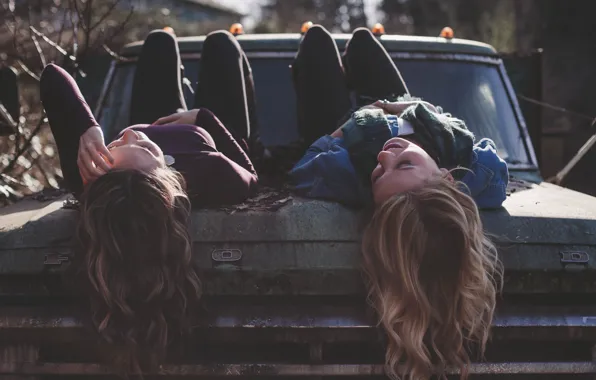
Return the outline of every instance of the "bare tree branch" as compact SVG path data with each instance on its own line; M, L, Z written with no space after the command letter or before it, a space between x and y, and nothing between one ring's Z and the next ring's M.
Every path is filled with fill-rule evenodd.
M7 165L0 165L0 203L23 196L19 192L29 193L38 190L40 186L55 186L59 170L55 165L57 161L45 148L46 141L41 139L42 146L38 145L37 138L45 139L46 132L42 127L48 122L43 115L39 119L34 115L44 111L38 102L36 93L30 91L31 83L30 77L39 82L40 76L39 63L44 66L54 59L63 63L69 71L85 76L80 67L84 64L85 59L96 52L106 52L112 57L121 61L130 60L120 56L110 48L114 42L119 43L121 34L126 30L126 26L133 20L134 8L130 7L129 13L120 11L123 0L18 0L12 8L7 2L13 0L0 0L0 29L4 27L5 42L1 49L7 63L13 65L26 75L20 76L29 89L21 98L28 102L22 108L26 115L17 120L2 117L3 113L0 105L1 132L14 135L10 140L5 140L2 148L11 153L5 161ZM27 178L28 174L34 179L32 183ZM54 16L47 16L50 11Z
M43 177L45 182L44 187L48 186L53 187L51 184L50 178L49 178L48 174L43 165L40 161L39 156L33 160L33 165L37 167L39 170Z
M131 6L128 13L126 17L120 24L113 32L110 37L105 40L104 44L114 40L113 39L122 33L126 27L130 22L134 13L134 6Z
M115 0L109 7L105 13L101 16L97 22L90 27L89 31L93 31L94 30L99 26L104 23L107 19L112 13L116 7L120 4L121 0Z
M72 3L76 12L78 20L76 21L80 21L81 17L81 12L79 8L77 0L72 0ZM73 25L75 24L74 22Z
M26 186L22 181L18 181L18 180L6 174L2 173L0 173L0 179L6 183L10 183L8 182L21 186Z
M30 76L37 81L40 81L40 77L36 74L30 69L27 66L22 60L18 59L16 62L22 69L22 70Z
M18 129L18 125L17 121L15 121L2 103L0 103L0 118L1 118L14 130Z
M0 174L5 174L9 172L13 169L16 164L18 160L29 148L33 139L39 132L41 128L45 122L45 113L43 113L35 129L34 129L21 148L17 149L16 153L9 163L0 173Z
M36 35L40 37L47 43L54 48L66 58L72 61L72 62L76 62L76 57L70 54L60 46L58 45L50 39L44 34L38 31L35 27L31 26L30 27L30 28Z
M31 37L31 38L33 41L43 67L45 67L47 64L45 56L38 41L36 36L32 34Z
M82 55L86 55L88 51L90 44L92 30L91 29L91 23L93 4L93 0L87 0L85 4L86 5L85 12L85 19L84 23L86 30L84 30L85 32L85 42L84 46L83 53Z
M108 47L106 44L103 44L103 49L113 58L121 62L132 62L133 60L129 58L124 57L119 55Z
M134 7L131 6L127 15L123 21L119 25L111 34L109 37L106 37L107 34L103 28L99 32L100 36L101 37L97 38L92 48L94 50L101 48L114 58L124 62L125 61L130 61L126 58L120 56L108 47L108 44L112 43L125 29L130 22L134 13Z
M69 10L64 10L60 29L57 36L56 42L55 42L57 46L61 46L63 35L65 31L67 28L66 24L67 16L70 12Z

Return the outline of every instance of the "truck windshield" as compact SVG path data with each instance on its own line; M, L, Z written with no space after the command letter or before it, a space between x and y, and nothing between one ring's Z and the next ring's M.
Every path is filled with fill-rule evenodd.
M496 66L492 65L472 62L431 60L402 60L395 61L412 95L443 107L444 111L464 120L471 131L479 138L488 137L494 140L501 156L510 164L531 164L523 142L519 126L502 80ZM258 119L261 138L267 146L285 145L298 139L296 120L296 103L289 68L292 62L292 58L251 58L251 62L256 90ZM107 131L108 138L127 126L129 97L134 68L132 64L123 64L117 69L100 115L101 124ZM200 61L194 60L184 60L185 75L195 86ZM193 104L191 91L185 91L188 106Z
M486 136L494 140L499 151L499 155L511 163L530 163L523 142L523 138L509 98L499 72L495 66L470 62L442 61L403 61L395 62L401 72L411 94L420 97L433 104L441 106L443 110L465 121L467 126L476 136L477 140Z

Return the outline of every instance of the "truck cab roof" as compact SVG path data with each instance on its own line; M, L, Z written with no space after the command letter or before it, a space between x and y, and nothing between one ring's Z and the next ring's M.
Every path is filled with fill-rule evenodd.
M381 35L378 39L388 51L395 52L423 53L470 54L497 57L498 55L495 49L490 45L480 42L462 39L448 39L440 37L431 37L396 35ZM236 37L245 52L282 51L296 52L302 37L300 33L294 34L250 34L240 35ZM197 36L193 37L177 37L181 54L201 51L205 36ZM138 55L144 41L138 41L127 45L123 48L121 54L126 57ZM344 49L351 36L350 34L332 34L340 50Z

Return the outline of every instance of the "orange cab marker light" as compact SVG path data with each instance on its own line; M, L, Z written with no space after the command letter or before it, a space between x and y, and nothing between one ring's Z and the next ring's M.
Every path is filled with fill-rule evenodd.
M238 23L234 23L230 28L229 32L236 36L237 35L239 35L244 34L244 30L242 24Z
M169 33L175 35L174 29L171 27L167 26L163 28L164 31Z
M311 21L307 21L303 23L301 27L301 33L304 34L313 26L313 23Z
M385 30L384 26L380 23L376 23L371 30L373 34L378 35L383 35L385 34Z
M454 37L454 32L452 28L450 27L444 27L441 32L439 36L447 39L453 39Z

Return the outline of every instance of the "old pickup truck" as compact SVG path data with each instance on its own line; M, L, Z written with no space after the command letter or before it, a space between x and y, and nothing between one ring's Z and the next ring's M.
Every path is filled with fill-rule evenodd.
M152 375L157 377L272 376L278 377L383 376L384 338L367 303L360 268L359 240L362 217L356 212L333 203L303 199L281 189L264 189L256 198L236 207L194 211L192 224L193 250L205 287L204 314L195 324L192 341L183 356L176 356ZM486 228L496 241L507 273L486 358L472 365L471 374L519 378L593 378L596 368L593 355L596 339L596 198L543 182L528 131L502 60L492 47L478 42L438 37L384 35L379 37L402 73L411 92L465 120L475 135L494 139L511 172L510 193L502 209L481 212ZM0 210L0 378L46 378L109 376L109 370L98 363L94 337L81 317L76 289L71 289L61 276L71 261L70 241L77 213L63 197L28 199ZM289 69L302 35L298 34L238 35L254 70L261 140L269 148L288 146L297 139L295 102ZM141 42L126 46L110 68L95 112L108 137L126 126L135 63ZM204 37L178 38L187 80L195 84ZM341 51L350 35L335 34Z

